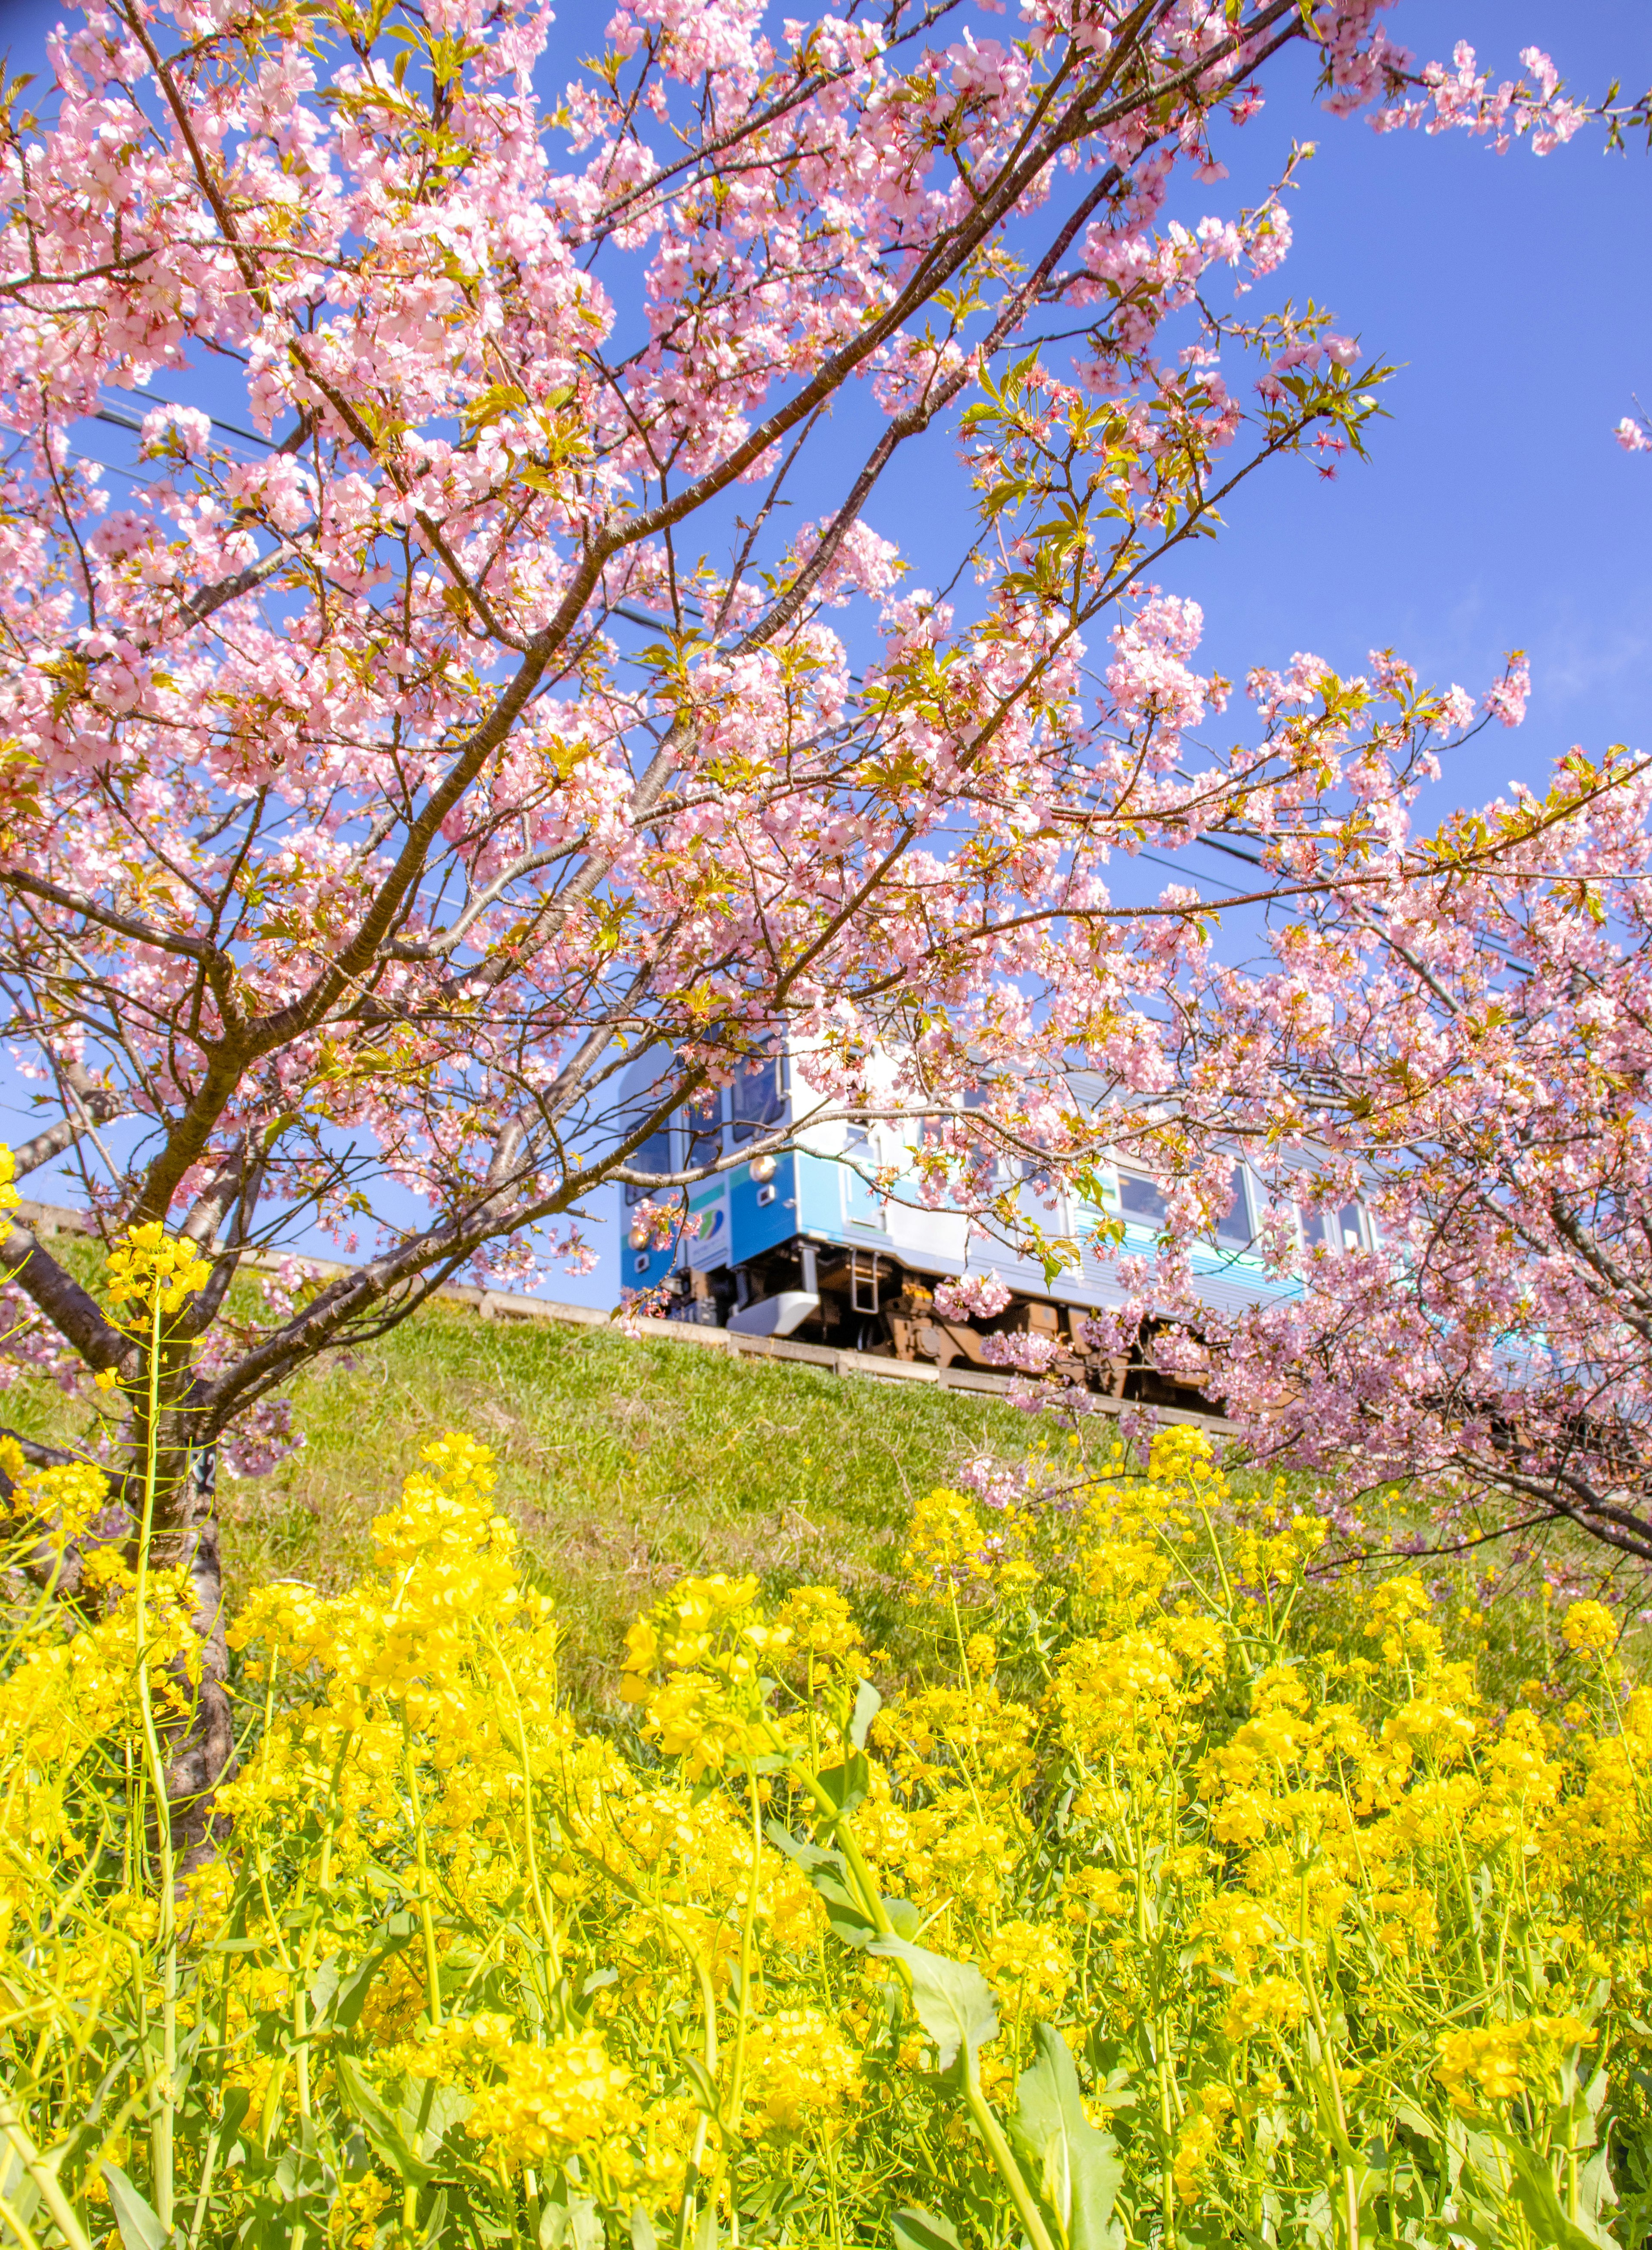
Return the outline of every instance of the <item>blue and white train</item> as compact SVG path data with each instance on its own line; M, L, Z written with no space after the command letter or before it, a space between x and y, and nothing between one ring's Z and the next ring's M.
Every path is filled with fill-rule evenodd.
M961 1213L923 1208L917 1194L911 1126L807 1123L823 1105L807 1084L805 1059L777 1052L676 1115L631 1158L637 1170L659 1173L716 1163L724 1168L691 1187L675 1239L661 1248L641 1222L628 1225L623 1253L628 1289L658 1293L666 1316L905 1359L988 1366L984 1339L994 1331L1039 1334L1054 1342L1057 1370L1113 1395L1166 1405L1193 1405L1187 1384L1155 1366L1151 1321L1125 1356L1101 1354L1085 1341L1084 1314L1121 1303L1124 1292L1093 1252L1050 1283L1043 1269L994 1242L967 1241ZM1246 1165L1235 1163L1231 1207L1193 1261L1201 1295L1214 1311L1228 1312L1295 1294L1298 1285L1270 1272L1254 1246L1260 1188ZM1103 1211L1064 1196L1031 1207L1046 1233L1084 1243L1104 1215L1123 1221L1123 1252L1150 1253L1166 1213L1161 1191L1147 1175L1119 1163L1103 1175ZM933 1303L935 1283L966 1273L995 1275L1010 1293L1008 1305L992 1320L943 1319ZM1334 1253L1367 1243L1370 1222L1361 1205L1303 1218L1309 1239ZM742 1159L742 1148L795 1125L793 1148ZM636 1070L627 1092L644 1101L652 1064ZM894 1191L885 1198L870 1183L891 1167ZM622 1191L629 1211L650 1193L629 1184ZM1100 1100L1103 1089L1074 1080L1074 1094Z

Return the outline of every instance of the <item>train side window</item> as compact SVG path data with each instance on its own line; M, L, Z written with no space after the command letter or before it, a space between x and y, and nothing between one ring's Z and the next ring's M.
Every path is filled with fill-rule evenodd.
M733 1141L738 1145L779 1124L784 1112L784 1099L781 1081L781 1066L777 1055L753 1057L747 1069L734 1079L731 1091Z
M1333 1210L1298 1206L1304 1243L1310 1249L1325 1249L1339 1253L1357 1252L1373 1246L1377 1239L1374 1222L1363 1204L1355 1201Z
M1244 1165L1236 1163L1231 1173L1231 1197L1228 1209L1217 1220L1215 1238L1222 1246L1237 1251L1249 1250L1254 1239L1248 1185Z
M1168 1212L1166 1198L1155 1183L1146 1177L1120 1170L1119 1174L1119 1210L1125 1219L1139 1226L1160 1230L1165 1223Z
M661 1128L641 1144L629 1161L639 1170L657 1172L669 1172L672 1167L670 1128ZM623 1185L623 1202L628 1207L661 1191L626 1182Z

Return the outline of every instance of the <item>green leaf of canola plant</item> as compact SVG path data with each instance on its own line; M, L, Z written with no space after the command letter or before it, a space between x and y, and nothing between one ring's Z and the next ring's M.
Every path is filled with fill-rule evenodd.
M1512 2169L1512 2195L1537 2241L1554 2250L1616 2250L1616 2238L1597 2222L1586 2218L1571 2219L1561 2204L1546 2159L1497 2125L1489 2125L1486 2129L1507 2155Z
M870 1726L884 1703L881 1694L870 1681L863 1681L859 1686L850 1729L850 1740L856 1751L864 1751Z
M1054 2027L1042 2023L1035 2026L1039 2060L1019 2079L1019 2107L1009 2131L1036 2187L1056 2218L1070 2250L1112 2250L1119 2238L1111 2216L1124 2171L1112 2137L1091 2125L1084 2111L1077 2070L1066 2045Z
M901 1962L908 1970L914 2009L921 2024L936 2045L939 2069L950 2069L961 2047L967 2050L972 2064L975 2048L997 2034L998 2024L992 1992L984 1977L974 1966L945 1958L895 1935L879 1938L867 1949L871 1954Z
M333 1997L331 2026L346 2031L355 2028L374 1979L388 1959L408 1944L419 1927L416 1916L408 1912L399 1912L389 1916L358 1967L339 1981Z
M891 2226L898 2250L961 2250L959 2237L947 2219L918 2207L906 2207L894 2212Z
M601 2250L604 2237L602 2219L593 2198L572 2196L564 2203L547 2203L542 2209L539 2229L539 2250Z
M125 2250L166 2250L168 2235L153 2207L119 2165L106 2160L101 2168Z
M870 1785L870 1765L864 1754L858 1751L843 1763L819 1771L817 1777L820 1787L830 1799L839 1818L853 1811L864 1800Z
M827 1906L829 1924L839 1941L857 1950L865 1948L877 1933L877 1926L863 1909L849 1883L847 1867L843 1853L800 1840L781 1824L770 1819L764 1826L768 1839L809 1874L814 1887ZM890 1922L899 1936L915 1938L923 1923L915 1908L905 1900L885 1897L881 1901Z
M335 2060L335 2077L347 2106L361 2124L364 2136L378 2155L409 2186L423 2186L434 2177L433 2170L411 2150L396 2118L353 2059L341 2054Z

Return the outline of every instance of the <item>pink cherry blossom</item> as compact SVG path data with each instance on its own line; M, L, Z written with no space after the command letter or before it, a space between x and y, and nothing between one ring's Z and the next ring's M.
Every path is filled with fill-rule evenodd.
M934 1292L935 1309L943 1318L962 1320L995 1318L1008 1306L1013 1294L999 1276L988 1271L937 1283Z

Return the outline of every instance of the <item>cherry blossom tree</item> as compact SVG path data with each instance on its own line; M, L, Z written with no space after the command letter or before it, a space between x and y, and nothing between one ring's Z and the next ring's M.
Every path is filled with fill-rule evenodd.
M1397 811L1457 707L1408 694L1379 725L1348 706L1263 714L1242 747L1195 746L1228 690L1194 666L1201 618L1154 575L1270 459L1359 450L1383 371L1315 305L1252 314L1244 293L1289 247L1284 196L1179 220L1172 186L1219 183L1218 140L1253 118L1287 49L1315 51L1329 108L1552 142L1582 121L1541 56L1514 85L1415 66L1387 37L1380 0L1030 0L1011 39L945 0L902 0L766 26L755 0L622 0L602 53L556 96L543 90L549 11L480 0L112 0L52 38L50 87L9 90L3 130L0 849L5 1024L47 1107L18 1175L73 1149L103 1233L151 1228L198 1248L206 1273L155 1351L21 1225L3 1243L20 1323L13 1354L93 1379L117 1503L147 1480L160 1553L193 1571L210 1662L174 1778L197 1807L228 1754L215 1525L192 1463L216 1441L265 1442L281 1388L317 1355L382 1333L458 1269L581 1258L583 1202L607 1179L671 1189L637 1158L662 1119L787 1025L812 1042L829 1102L910 1117L986 1087L971 1132L1081 1167L1096 1135L1064 1089L1072 1056L1130 1086L1160 1081L1160 1036L1134 1007L1204 943L1197 901L1115 901L1108 856L1229 831L1299 839ZM929 436L971 507L944 587L919 590L874 514L890 464ZM274 1290L260 1313L231 1288L246 1259L320 1225L369 1239L344 1279ZM141 470L118 494L86 450L93 420L136 429Z
M1343 856L1330 882L1280 918L1263 963L1215 970L1178 997L1183 1101L1160 1121L1160 1163L1177 1182L1163 1260L1139 1275L1138 1303L1180 1304L1185 1324L1160 1350L1220 1393L1260 1456L1333 1474L1352 1529L1359 1491L1401 1480L1415 1493L1415 1551L1451 1551L1566 1524L1637 1563L1652 1563L1652 761L1616 751L1597 767L1573 752L1542 800L1521 790L1425 839ZM1221 1327L1192 1304L1189 1257L1242 1149L1269 1191L1259 1248L1301 1293Z

